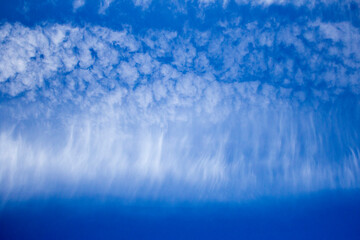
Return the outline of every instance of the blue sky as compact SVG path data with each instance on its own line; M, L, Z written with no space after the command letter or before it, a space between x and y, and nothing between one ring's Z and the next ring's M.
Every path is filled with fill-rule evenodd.
M347 191L357 193L360 186L360 80L360 24L359 5L357 1L313 0L240 0L158 1L144 0L124 1L118 0L30 1L1 2L0 23L0 198L2 203L61 197L67 199L87 197L94 198L114 198L125 202L150 201L165 203L239 203L268 197L285 198L331 191Z

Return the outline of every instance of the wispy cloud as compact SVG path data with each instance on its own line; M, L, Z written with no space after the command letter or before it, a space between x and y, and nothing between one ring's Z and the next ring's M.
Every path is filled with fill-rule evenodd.
M5 127L0 128L0 191L2 198L61 192L65 194L99 193L130 197L146 196L155 198L234 199L265 194L280 194L329 188L358 188L360 183L358 127L342 115L358 112L358 107L341 109L335 104L343 104L344 92L353 99L359 99L359 81L360 43L359 30L347 22L307 21L305 25L291 23L280 26L274 20L262 25L256 22L244 24L237 19L217 23L217 31L192 29L181 32L150 29L143 34L136 34L127 29L119 31L97 26L77 27L66 25L50 25L30 28L17 24L3 24L0 29L0 61L1 121ZM106 0L104 11L112 3Z
M351 4L355 4L350 0L341 1L341 3L336 0L296 0L298 1L290 0L198 0L194 1L180 0L172 0L161 3L168 8L172 8L185 12L187 12L183 10L190 6L195 5L199 10L210 7L220 5L225 9L229 7L229 3L234 3L239 6L248 5L256 7L262 7L266 8L270 6L282 6L305 7L311 9L313 9L318 6L340 5L343 6ZM140 7L146 11L153 2L152 0L131 0L135 7ZM101 0L101 3L99 13L104 14L106 10L114 0Z
M105 14L106 10L110 7L110 4L115 0L101 0L99 9L99 13L101 14Z
M78 10L76 9L78 9L85 5L85 0L74 0L73 3L73 10L74 12Z

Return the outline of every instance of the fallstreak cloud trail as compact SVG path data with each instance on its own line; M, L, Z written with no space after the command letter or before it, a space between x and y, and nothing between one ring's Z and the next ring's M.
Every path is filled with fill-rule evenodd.
M262 22L245 22L240 18L228 17L206 31L187 25L181 30L148 29L142 32L135 32L129 24L118 30L93 25L83 26L50 23L27 27L19 23L3 23L0 27L0 196L3 200L62 194L66 196L98 194L126 198L235 201L256 196L290 194L329 189L358 189L360 185L360 124L359 92L360 30L349 22L331 22L318 19L304 19L301 25L295 22L281 25L273 19ZM99 14L106 14L117 1L101 1ZM73 1L73 11L79 11L89 3L83 1ZM253 1L265 7L274 3L287 5L287 1ZM142 6L144 12L151 5L151 1L134 1L135 6ZM199 5L210 5L213 1L199 1Z

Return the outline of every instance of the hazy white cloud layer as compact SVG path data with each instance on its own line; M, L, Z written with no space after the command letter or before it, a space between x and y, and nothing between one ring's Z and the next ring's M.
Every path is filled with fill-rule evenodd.
M351 111L359 114L360 75L360 31L347 22L330 23L318 20L306 22L306 27L295 24L280 25L275 22L241 24L240 19L218 22L217 32L186 29L182 32L150 30L142 34L133 34L130 27L122 31L116 31L101 27L91 26L81 28L68 25L50 25L30 28L17 24L5 24L0 27L0 122L0 194L3 199L61 194L70 196L80 194L104 194L129 198L234 200L269 194L285 194L336 188L358 188L360 184L359 147L356 124L349 122L339 114L342 96L346 93L356 100ZM112 1L102 1L103 12L109 7ZM74 9L81 7L85 1L75 1ZM270 1L257 1L268 5Z
M191 1L185 0L171 0L162 2L162 4L177 8L177 10L182 10L188 5L194 4L201 8L214 6L215 5L221 5L224 9L228 8L230 2L240 6L243 5L249 5L257 7L268 7L274 5L282 6L287 5L298 7L304 7L313 8L318 5L324 5L339 4L339 0L195 0ZM159 1L147 0L131 0L135 7L140 7L145 10L149 8L152 3L159 3ZM98 0L100 3L99 9L99 13L104 14L107 8L109 8L111 3L118 0ZM85 4L85 0L74 0L73 3L74 9L81 6ZM351 3L355 1L347 0L343 0L342 3L343 4Z

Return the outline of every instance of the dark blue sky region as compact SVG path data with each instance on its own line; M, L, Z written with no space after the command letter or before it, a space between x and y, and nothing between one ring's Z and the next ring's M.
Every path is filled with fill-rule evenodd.
M358 227L360 219L359 194L352 194L341 192L324 193L294 197L286 199L261 199L236 205L226 204L219 204L193 205L181 204L176 206L162 205L155 203L119 205L117 200L99 204L89 199L83 199L43 201L29 201L25 203L16 203L3 210L0 216L1 238L6 239L49 239L84 239L155 239L237 239L241 238L254 239L358 239L359 233Z

